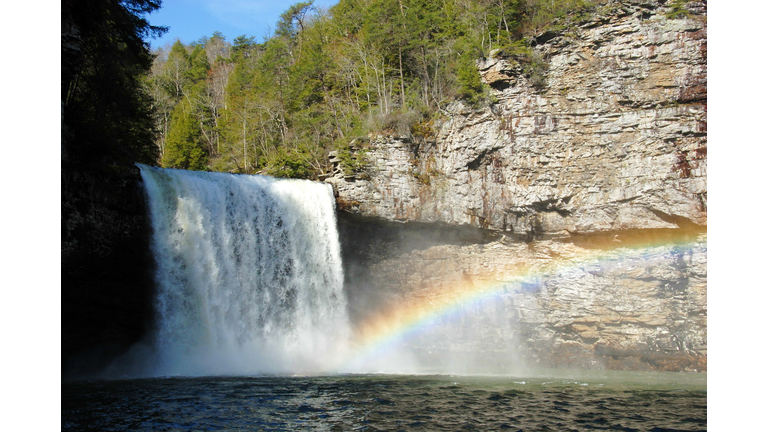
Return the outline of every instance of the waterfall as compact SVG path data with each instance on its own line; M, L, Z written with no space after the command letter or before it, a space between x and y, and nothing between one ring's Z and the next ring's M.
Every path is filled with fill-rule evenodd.
M155 357L152 375L216 375L278 373L311 373L332 369L346 354L350 333L332 191L330 185L303 180L274 179L269 177L163 169L139 165L148 197L153 231L152 250L156 260L156 328L154 336Z

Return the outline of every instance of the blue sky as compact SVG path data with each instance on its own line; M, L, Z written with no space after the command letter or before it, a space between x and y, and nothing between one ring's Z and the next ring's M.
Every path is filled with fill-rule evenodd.
M255 36L258 42L262 41L265 35L274 30L279 17L289 6L303 0L275 1L253 0L163 0L161 9L149 15L148 19L152 25L169 26L169 31L160 38L149 41L153 49L161 47L178 39L187 44L197 40L204 36L209 37L216 31L223 33L227 41L232 42L235 37L242 35ZM315 0L314 6L328 8L339 0Z

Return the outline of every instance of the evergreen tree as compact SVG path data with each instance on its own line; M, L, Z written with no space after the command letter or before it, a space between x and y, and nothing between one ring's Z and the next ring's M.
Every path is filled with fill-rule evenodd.
M153 95L161 94L159 83L165 83L165 96L156 99L163 116L157 116L158 127L169 132L157 142L165 146L163 165L246 173L269 173L282 176L316 177L330 169L327 154L332 149L349 152L349 140L376 131L421 137L432 134L430 123L445 104L458 98L474 106L491 101L476 66L477 61L495 51L520 63L529 82L543 88L547 68L544 59L535 57L522 36L530 35L533 16L538 30L566 12L585 7L590 0L564 0L560 2L533 0L341 0L327 12L314 7L312 1L293 4L279 17L275 34L258 44L253 36L237 36L230 47L219 32L186 46L177 40L163 64L152 71L163 76L150 80Z
M162 166L168 168L176 168L194 170L207 170L207 156L199 124L192 111L192 107L186 100L177 105L172 114L172 119L167 139L166 149L162 161Z
M136 162L153 163L157 155L154 140L155 130L153 126L152 102L143 84L143 76L151 69L152 57L144 38L163 33L165 28L150 26L144 16L160 7L160 0L63 0L62 6L62 130L67 132L62 138L63 149L70 161L88 163L131 163Z
M465 54L460 57L458 64L457 75L459 86L458 96L466 100L471 104L477 103L482 95L483 88L479 73L474 63L475 57L470 54Z
M182 98L189 78L188 70L190 66L189 54L183 44L177 39L173 45L164 66L163 71L167 85L167 90L177 102Z
M301 31L305 30L307 15L312 8L313 0L312 1L297 3L292 5L280 16L275 33L278 37L285 37L292 38L298 35Z
M242 35L234 38L233 45L231 51L231 59L236 62L241 59L251 57L251 53L257 49L258 45L255 41L255 36L247 37L246 35Z
M196 92L200 91L202 86L207 78L210 65L203 45L197 44L187 58L188 66L185 74L188 81L187 86L191 92Z

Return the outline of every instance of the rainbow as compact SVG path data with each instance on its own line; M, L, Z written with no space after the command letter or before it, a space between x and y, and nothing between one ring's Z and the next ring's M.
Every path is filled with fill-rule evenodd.
M577 273L596 266L622 265L627 260L642 260L646 266L669 259L670 248L689 248L701 243L706 250L706 238L702 241L693 233L675 230L671 235L634 238L629 242L619 243L615 240L602 244L599 249L573 247L574 253L566 257L554 258L544 265L519 268L504 281L491 281L478 284L470 282L458 282L451 284L449 289L442 289L439 297L432 296L409 301L372 316L356 328L352 343L354 355L340 370L355 370L375 359L384 357L398 345L458 315L467 305L487 302L505 294L523 292L540 284L543 277L554 277L572 272Z

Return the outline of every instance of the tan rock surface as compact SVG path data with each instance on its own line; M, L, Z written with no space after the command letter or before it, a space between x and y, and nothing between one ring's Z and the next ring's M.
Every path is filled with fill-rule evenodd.
M381 310L400 311L419 304L427 317L434 310L454 310L443 306L457 301L461 308L458 319L454 311L441 328L426 333L411 343L415 348L432 351L451 348L456 351L505 351L511 349L522 363L554 367L572 367L680 370L706 370L707 311L706 282L706 235L686 244L673 246L652 246L640 249L621 248L608 251L581 248L571 244L549 241L528 244L496 242L470 246L438 246L382 261L373 267L370 280L373 289L391 293ZM473 322L471 339L456 337L461 333L460 322ZM560 356L564 346L577 350L581 355Z
M393 220L466 224L523 235L568 236L568 232L588 232L654 228L673 228L690 223L705 226L707 218L706 63L706 21L696 14L689 19L669 20L664 15L665 7L649 10L637 5L625 4L629 14L596 26L585 24L536 48L549 62L546 88L537 92L523 76L510 77L508 88L493 91L498 103L481 110L473 110L457 102L450 105L434 139L419 141L378 135L370 141L368 179L346 179L340 174L330 179L341 202L354 203L349 210ZM506 59L485 59L479 66L486 82L496 84L515 69Z
M341 209L362 215L404 222L426 222L480 227L498 234L499 240L488 244L435 246L378 260L369 270L371 290L380 292L384 310L410 304L436 304L472 291L490 290L486 299L445 322L445 327L412 343L425 352L498 352L501 359L513 354L530 364L625 369L706 370L707 297L706 290L707 160L707 52L706 3L688 2L689 18L668 20L666 3L651 0L612 2L613 14L590 18L534 47L549 62L544 89L536 90L512 59L489 58L477 62L483 80L492 86L496 104L477 110L456 102L447 107L432 139L374 136L367 147L369 167L365 176L346 178L340 173L326 180L333 185Z

